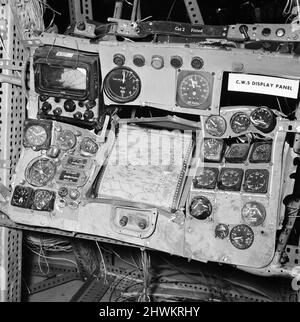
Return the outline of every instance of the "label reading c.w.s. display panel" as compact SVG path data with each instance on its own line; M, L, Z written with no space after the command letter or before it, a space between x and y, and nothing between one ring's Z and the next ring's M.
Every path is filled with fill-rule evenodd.
M244 92L271 95L290 98L296 99L298 97L299 85L299 80L287 79L288 78L273 77L257 75L242 74L230 73L228 81L228 91Z

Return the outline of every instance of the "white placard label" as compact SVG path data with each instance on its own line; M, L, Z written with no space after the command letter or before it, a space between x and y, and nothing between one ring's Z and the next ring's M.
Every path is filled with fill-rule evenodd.
M63 57L72 58L74 54L72 53L62 52L58 52L57 51L56 56Z
M285 79L287 78L272 77L257 75L241 74L231 73L230 75L229 73L228 90L231 91L244 92L262 94L291 98L295 99L298 98L299 84L299 80Z

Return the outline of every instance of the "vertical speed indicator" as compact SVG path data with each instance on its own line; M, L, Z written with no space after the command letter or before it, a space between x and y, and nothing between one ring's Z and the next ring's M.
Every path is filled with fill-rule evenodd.
M104 83L104 91L108 98L117 103L125 103L130 102L134 100L139 96L141 88L141 83L140 79L136 73L131 69L127 67L119 67L121 68L116 68L110 71L105 78Z

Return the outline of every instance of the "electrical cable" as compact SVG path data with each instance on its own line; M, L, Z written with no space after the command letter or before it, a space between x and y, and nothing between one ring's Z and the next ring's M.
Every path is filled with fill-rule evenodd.
M96 244L100 254L103 265L104 271L104 284L108 284L107 275L107 270L103 254L99 245L97 241L95 241Z
M72 260L62 257L57 257L42 255L35 251L31 248L28 245L27 247L28 249L35 254L42 257L43 258L55 260L59 260L66 261L72 263L76 268L77 266L76 262Z

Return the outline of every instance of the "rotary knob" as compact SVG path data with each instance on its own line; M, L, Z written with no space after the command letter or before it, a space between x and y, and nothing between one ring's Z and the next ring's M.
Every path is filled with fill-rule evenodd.
M64 104L64 108L66 112L74 112L76 108L76 105L74 101L70 99L67 99Z
M77 189L73 189L69 191L69 195L71 199L75 200L79 198L80 194L80 193Z
M53 111L53 114L56 116L60 116L62 113L62 109L58 107Z
M94 117L94 114L92 110L86 110L84 114L84 119L90 120L91 119Z
M83 21L81 21L77 23L77 29L81 31L84 31L86 28L85 22Z
M74 113L73 117L76 119L81 119L82 117L82 113L78 111L79 112Z
M147 221L145 219L141 219L138 223L139 228L143 230L146 229L147 225Z
M59 187L58 194L59 196L63 198L67 196L68 194L68 189L65 187L61 187L60 189Z
M42 105L41 109L43 113L48 113L50 110L51 112L52 106L50 103L46 102L45 101Z
M126 216L122 216L120 220L119 219L119 224L123 227L125 227L127 225L128 221L128 217Z

